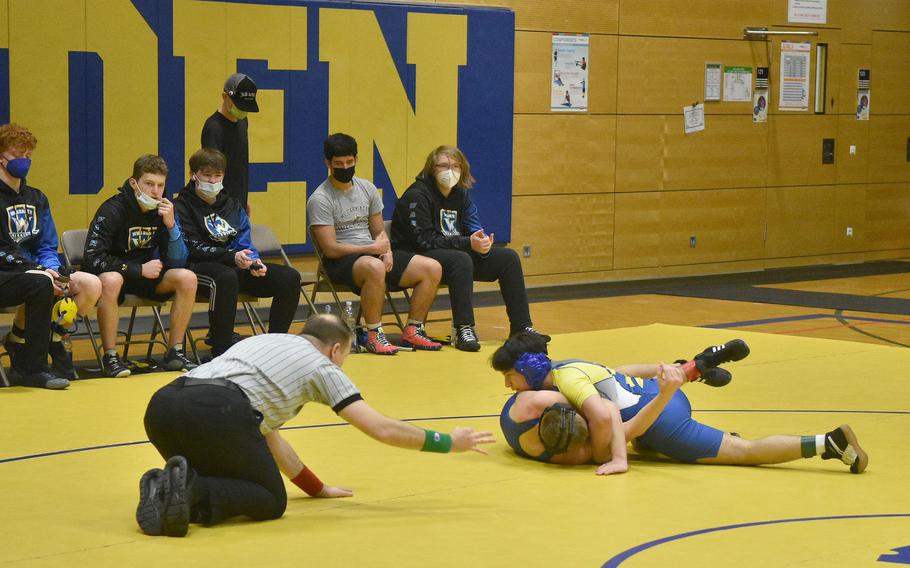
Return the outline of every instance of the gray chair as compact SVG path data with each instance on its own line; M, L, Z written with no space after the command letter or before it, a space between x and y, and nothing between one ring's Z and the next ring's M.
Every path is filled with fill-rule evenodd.
M266 257L278 256L285 265L293 268L292 264L274 232L269 226L262 224L251 224L251 239L261 256ZM308 316L314 314L316 310L313 300L315 297L313 293L313 299L307 294L307 288L313 288L317 283L317 274L310 272L304 272L298 271L301 278L301 295L307 303L309 310Z
M126 332L118 331L118 335L124 335L124 341L118 341L118 345L123 345L123 360L127 359L130 346L134 344L148 344L146 358L150 358L153 348L156 344L162 346L166 352L168 346L166 328L163 324L160 310L164 303L151 300L127 293L119 306L131 308L131 314ZM85 245L88 229L76 229L63 232L61 239L61 243L67 267L73 270L79 269L84 260ZM154 317L151 333L148 340L138 340L133 338L135 320L138 308L151 308ZM102 358L103 354L90 320L85 314L80 314L83 324L90 339L99 367L103 371ZM162 339L157 339L160 333Z

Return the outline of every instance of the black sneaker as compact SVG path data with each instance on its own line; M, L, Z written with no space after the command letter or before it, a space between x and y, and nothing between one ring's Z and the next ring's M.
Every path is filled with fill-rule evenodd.
M17 384L24 386L38 388L43 388L53 390L62 390L68 388L70 381L66 378L55 376L52 372L46 371L23 375Z
M481 347L475 332L473 326L469 325L459 325L453 330L452 339L452 344L458 349L463 351L474 352L479 351Z
M184 349L181 347L170 347L166 353L162 363L164 370L171 371L188 371L197 367L198 365L187 358Z
M542 333L537 330L531 326L526 326L522 331L540 336L542 338L547 342L550 342L551 338L550 336Z
M72 380L76 378L75 368L73 362L72 352L66 350L62 341L50 341L48 352L52 361L52 367L56 374L67 379Z
M162 519L162 529L164 534L174 537L182 537L187 534L190 517L188 482L189 478L189 468L186 458L178 455L170 458L165 467L163 475L167 478L167 490L165 495Z
M727 362L738 361L749 355L750 350L746 343L740 339L735 339L721 345L708 347L704 351L693 358L699 371L704 374L707 369L719 366Z
M732 374L728 371L719 367L711 367L713 368L706 369L696 381L701 382L713 387L722 387L728 384L732 379Z
M163 534L163 519L165 507L165 498L168 492L168 478L160 467L146 472L140 480L140 499L136 513L136 519L143 533L152 536L159 536Z
M102 358L102 369L105 376L113 378L119 378L128 377L131 373L131 371L117 353L105 354Z
M856 474L861 473L865 470L868 464L868 456L864 450L859 446L858 441L850 426L845 424L826 434L825 437L825 452L821 455L822 459L839 459L845 464L849 466L851 472Z

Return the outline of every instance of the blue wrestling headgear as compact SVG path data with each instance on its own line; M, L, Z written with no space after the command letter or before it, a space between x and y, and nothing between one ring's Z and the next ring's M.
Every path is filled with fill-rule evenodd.
M551 362L545 353L539 352L525 352L515 362L514 369L525 377L530 387L534 390L540 390L546 377L549 373L551 369Z

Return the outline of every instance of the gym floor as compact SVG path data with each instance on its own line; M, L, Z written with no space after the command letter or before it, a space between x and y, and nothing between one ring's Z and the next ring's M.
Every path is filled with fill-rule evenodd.
M871 458L866 473L852 476L839 461L814 458L776 466L746 467L687 465L630 452L631 471L621 476L596 477L593 466L555 467L519 458L504 444L497 419L508 394L500 375L489 368L487 359L508 331L502 306L478 308L478 333L484 341L480 353L464 353L448 347L437 353L402 353L394 357L352 355L344 367L370 403L384 413L424 427L448 431L458 425L493 431L498 439L487 454L428 455L382 446L341 422L329 409L311 403L282 432L325 482L354 489L354 498L327 500L309 498L289 483L289 506L283 519L260 524L240 520L210 529L193 525L187 538L146 537L134 521L139 476L162 461L143 433L142 413L151 394L178 374L153 373L122 379L81 379L63 393L14 387L0 390L0 481L5 539L0 564L12 566L263 566L730 566L876 566L882 562L910 564L910 498L905 479L910 459L902 445L910 432L910 319L901 302L910 298L905 271L767 283L756 289L809 294L806 305L723 299L697 294L635 292L564 300L545 298L531 305L536 327L553 335L552 358L585 358L609 364L668 361L691 356L706 346L740 336L753 348L749 358L729 365L734 382L717 390L698 383L685 386L697 420L750 438L774 434L817 434L849 422ZM841 294L889 309L885 312L843 310L837 301ZM445 322L430 325L431 336L447 334ZM818 294L834 299L830 307L819 307Z

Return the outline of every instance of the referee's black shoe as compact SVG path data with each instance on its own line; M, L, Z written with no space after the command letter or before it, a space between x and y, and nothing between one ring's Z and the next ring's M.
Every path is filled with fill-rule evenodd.
M190 517L188 480L190 476L187 460L182 456L172 456L168 461L164 470L164 475L167 479L167 488L162 518L162 528L165 535L175 537L182 537L187 535Z
M140 480L140 499L136 514L137 522L144 533L151 536L159 536L163 534L163 517L168 481L162 469L156 468L147 471Z

